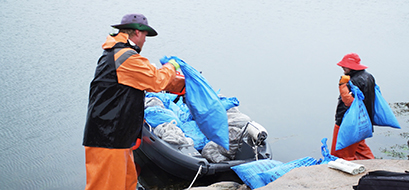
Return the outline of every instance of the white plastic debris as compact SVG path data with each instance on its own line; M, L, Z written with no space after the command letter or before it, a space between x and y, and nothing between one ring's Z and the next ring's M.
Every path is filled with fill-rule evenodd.
M328 162L328 167L335 169L340 170L347 173L354 175L362 173L365 171L365 167L363 165L359 164L344 160L345 159L338 158L337 160Z

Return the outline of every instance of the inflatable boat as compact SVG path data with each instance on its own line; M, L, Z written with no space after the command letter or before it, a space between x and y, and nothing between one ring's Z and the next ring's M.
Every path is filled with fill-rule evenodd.
M145 123L142 132L142 142L137 150L143 153L146 157L160 168L170 174L179 178L187 180L191 180L196 177L200 178L205 176L209 176L228 171L231 171L231 167L241 164L262 159L272 159L272 154L270 146L266 141L267 135L258 131L257 130L257 123L248 122L238 144L238 148L235 152L235 159L213 163L209 162L201 153L192 146L170 144L161 139L153 133L153 128L147 123Z

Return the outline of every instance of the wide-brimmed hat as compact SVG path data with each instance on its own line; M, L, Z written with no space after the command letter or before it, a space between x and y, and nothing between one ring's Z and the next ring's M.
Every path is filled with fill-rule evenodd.
M119 29L135 29L148 32L147 36L156 36L158 33L151 27L148 24L147 18L142 14L128 14L122 17L121 24L114 25L110 25L113 27Z
M345 55L341 61L337 63L338 66L345 67L354 70L363 70L369 67L366 66L361 64L360 63L361 60L357 53L350 53L346 55Z

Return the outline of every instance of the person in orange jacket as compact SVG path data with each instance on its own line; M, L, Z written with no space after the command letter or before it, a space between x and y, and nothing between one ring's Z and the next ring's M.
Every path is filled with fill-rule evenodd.
M140 55L146 36L156 36L157 32L149 25L146 17L141 14L126 14L122 19L121 23L111 27L119 29L119 33L109 35L102 47L104 51L97 64L94 78L90 85L89 100L87 118L84 131L83 144L85 148L86 173L87 177L85 190L101 189L130 189L135 190L137 185L137 173L134 162L132 148L140 135L144 119L144 109L145 91L152 92L159 92L165 90L174 83L184 83L184 80L176 80L176 71L180 66L174 61L164 64L158 69L150 63L148 59Z
M341 78L339 82L339 87L340 95L338 99L338 103L336 111L335 120L336 121L334 129L333 136L331 151L331 154L337 157L342 158L346 160L351 160L374 159L374 155L364 140L361 141L339 150L335 150L337 139L339 129L342 122L343 117L345 113L351 105L354 99L353 95L350 92L351 90L348 84L349 80L362 91L365 97L364 102L367 111L372 123L373 123L373 108L375 97L375 93L374 89L375 85L375 80L373 76L365 70L367 66L360 64L361 58L355 53L352 53L345 55L341 61L336 64L344 69L344 74Z

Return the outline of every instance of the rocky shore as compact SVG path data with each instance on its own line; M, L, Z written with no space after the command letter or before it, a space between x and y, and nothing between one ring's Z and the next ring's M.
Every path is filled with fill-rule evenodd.
M296 168L292 170L276 180L263 187L256 189L259 190L282 189L289 190L303 189L324 190L332 189L341 190L351 190L353 186L358 184L359 179L370 171L381 170L400 172L409 171L409 160L394 160L375 159L371 160L358 160L352 162L364 165L366 170L362 174L353 175L337 170L329 168L327 164ZM190 190L248 190L251 189L244 184L240 184L233 182L219 182L206 187L195 187Z

